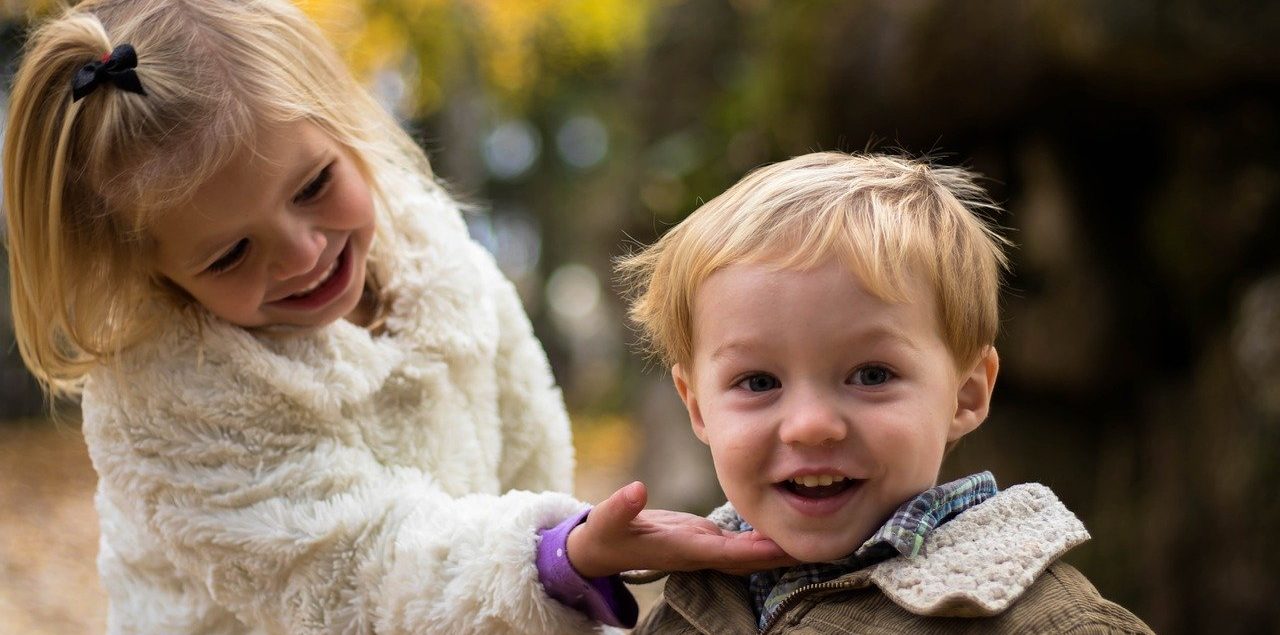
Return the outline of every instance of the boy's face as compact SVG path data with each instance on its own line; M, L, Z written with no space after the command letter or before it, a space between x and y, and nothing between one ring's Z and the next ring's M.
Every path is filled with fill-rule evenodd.
M998 365L994 349L990 349L971 367L959 372L941 334L933 294L927 283L913 275L907 282L910 301L896 305L876 298L844 265L833 261L808 271L778 270L759 264L737 264L713 273L697 290L694 303L692 368L672 367L676 387L688 409L696 436L710 447L720 485L743 518L794 557L809 562L833 560L852 553L906 500L935 484L946 444L972 430L985 418Z

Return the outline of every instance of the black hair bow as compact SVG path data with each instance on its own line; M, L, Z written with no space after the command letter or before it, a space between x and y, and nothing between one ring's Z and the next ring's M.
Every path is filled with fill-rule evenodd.
M108 54L104 54L101 59L87 63L77 71L72 81L73 101L77 101L91 93L101 84L108 81L120 89L145 96L146 93L134 70L137 65L137 54L130 44L121 44Z

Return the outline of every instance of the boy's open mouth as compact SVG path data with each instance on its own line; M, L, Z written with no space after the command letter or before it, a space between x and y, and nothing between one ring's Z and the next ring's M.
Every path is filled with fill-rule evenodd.
M837 477L829 476L806 476L789 479L781 482L777 485L787 491L804 498L817 499L828 498L840 495L857 485L861 480L841 476Z

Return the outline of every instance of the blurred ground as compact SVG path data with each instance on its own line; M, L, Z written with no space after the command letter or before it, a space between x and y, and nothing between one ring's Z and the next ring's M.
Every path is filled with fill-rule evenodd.
M96 478L77 427L33 420L0 425L0 633L30 635L85 635L102 633L105 627L106 595L97 578L95 562L98 530L92 499ZM623 419L596 421L574 433L578 443L579 467L577 478L578 497L595 503L629 480L635 444ZM660 595L660 582L634 589L644 611Z
M105 594L98 581L95 564L98 529L92 498L96 480L79 430L68 425L56 426L41 420L0 425L0 633L35 635L70 635L100 633L104 630L106 609Z

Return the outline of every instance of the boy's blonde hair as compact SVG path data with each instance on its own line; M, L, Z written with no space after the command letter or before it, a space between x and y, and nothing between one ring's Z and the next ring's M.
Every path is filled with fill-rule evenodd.
M13 82L3 160L13 315L17 341L24 361L51 395L77 394L88 371L148 336L170 312L156 311L165 303L190 304L190 300L152 273L146 228L155 215L187 203L194 191L232 159L253 151L263 127L301 120L313 122L353 154L384 210L387 196L375 177L393 165L420 177L424 187L432 187L428 162L420 149L350 73L316 26L288 0L87 0L32 31L22 63ZM135 47L144 96L105 86L73 103L71 81L77 70L124 42ZM383 254L398 233L384 216L377 225ZM376 289L378 249L370 260L371 282Z
M907 301L904 275L920 273L935 291L942 333L957 366L973 362L995 339L998 323L998 297L1001 275L1008 265L1003 248L1009 244L982 215L995 208L967 170L898 157L821 152L805 155L755 170L722 194L702 206L649 247L619 260L618 267L630 303L629 316L639 327L650 352L667 364L690 365L693 353L693 300L700 284L715 271L733 264L765 262L789 269L807 269L835 256L845 262L873 294L887 301Z

